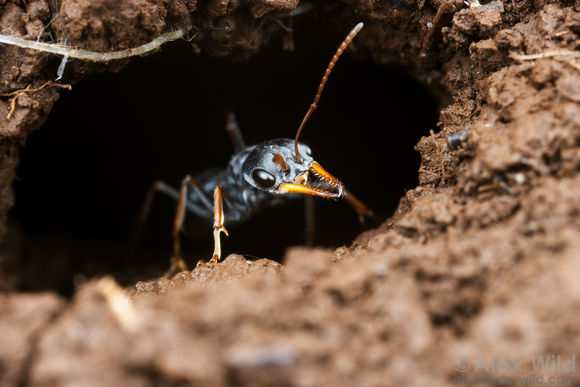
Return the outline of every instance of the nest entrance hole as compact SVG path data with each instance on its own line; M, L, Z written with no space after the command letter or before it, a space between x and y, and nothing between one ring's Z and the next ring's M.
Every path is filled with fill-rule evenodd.
M171 252L171 227L175 204L170 199L157 197L136 260L126 258L134 220L149 186L158 178L176 187L186 174L196 174L210 167L225 166L234 151L224 129L224 108L229 105L235 112L246 142L250 144L277 137L292 138L313 96L321 75L341 36L328 33L315 42L297 33L295 52L284 52L278 40L247 61L233 62L196 56L185 41L168 44L160 54L134 60L119 73L101 73L84 78L70 93L63 93L44 127L31 135L21 153L13 218L19 226L27 246L18 264L28 268L19 281L21 290L55 289L65 294L72 292L75 273L87 276L112 272L123 283L154 277L166 270ZM437 124L437 104L426 88L399 70L353 59L347 55L341 59L330 78L317 110L305 128L301 141L311 146L315 159L344 182L347 187L385 219L390 216L406 190L416 186L420 158L413 146ZM229 229L231 237L223 239L224 255L234 252L281 260L287 246L304 243L304 201L295 201L281 207L268 208L247 223ZM373 226L359 224L356 214L343 202L316 200L317 233L315 245L333 247L349 243L362 231ZM186 260L193 265L193 258L208 259L211 253L211 227L194 219L188 225L184 239Z

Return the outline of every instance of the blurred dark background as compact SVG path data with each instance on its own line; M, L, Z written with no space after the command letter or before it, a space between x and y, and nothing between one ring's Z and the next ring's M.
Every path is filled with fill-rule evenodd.
M224 108L229 105L235 112L247 143L251 144L275 137L293 137L312 99L326 65L346 32L341 32L321 30L315 39L298 31L294 36L295 52L283 51L281 39L274 39L268 47L247 61L237 63L195 54L188 42L180 41L169 44L158 54L134 60L120 72L91 75L75 85L72 92L64 92L44 127L31 135L21 155L12 220L20 228L21 271L46 273L49 269L53 280L48 284L22 280L20 290L37 290L44 287L55 288L65 294L72 290L74 275L88 277L98 274L111 273L124 283L156 277L167 269L172 246L171 226L176 204L169 199L157 197L136 257L128 258L128 246L135 219L149 186L158 178L175 187L186 174L195 174L213 166L225 166L234 151L224 128ZM341 58L329 80L318 109L307 125L301 140L310 146L317 161L339 178L384 220L391 215L406 190L416 186L420 158L414 147L418 139L436 126L437 104L425 87L415 82L400 69L380 66L356 60L347 54ZM230 238L223 237L224 257L233 252L282 261L286 247L304 243L304 201L298 200L277 208L268 208L248 222L230 229ZM317 228L316 245L330 247L348 245L360 232L374 225L359 223L357 216L346 203L316 199ZM186 259L192 266L196 259L208 259L212 251L211 225L190 218L184 240Z

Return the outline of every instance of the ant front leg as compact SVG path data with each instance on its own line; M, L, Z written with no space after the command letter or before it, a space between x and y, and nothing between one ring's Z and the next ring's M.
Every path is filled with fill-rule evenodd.
M305 241L307 246L310 247L314 246L314 244L316 233L316 223L315 202L313 196L306 196L304 204L305 204Z
M209 263L217 263L221 258L221 246L220 233L222 232L228 236L229 236L227 230L224 225L225 218L223 208L223 196L222 192L223 188L222 185L217 185L214 191L214 223L213 227L214 247L214 252L212 257Z
M374 223L380 224L380 220L373 211L364 204L361 200L356 197L350 192L345 189L343 193L344 198L347 202L359 216L359 220L362 224L366 217L373 219Z

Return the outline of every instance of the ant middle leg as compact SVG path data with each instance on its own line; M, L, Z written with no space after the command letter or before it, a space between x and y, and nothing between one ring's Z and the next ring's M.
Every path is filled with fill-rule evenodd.
M174 240L173 251L173 255L171 259L171 265L169 270L167 276L183 271L188 270L187 266L182 257L180 237L187 209L191 210L195 213L199 213L200 209L188 202L188 188L191 187L197 192L200 200L207 208L211 208L211 204L204 194L195 180L189 174L181 181L180 189L177 198L177 207L173 225L173 229L172 233Z
M207 212L213 210L213 206L194 179L188 175L182 181L179 191L159 180L152 185L147 194L140 212L137 219L130 246L129 259L133 262L137 251L137 247L140 239L154 199L157 193L161 193L177 201L177 207L173 225L173 229L172 234L174 238L173 250L173 254L170 267L164 276L169 276L188 269L182 257L181 252L180 233L182 229L186 211L189 210L193 213L198 215L203 218ZM188 201L188 187L191 187L197 194L198 203L193 203Z
M161 193L175 200L178 200L179 195L178 191L173 188L162 181L158 180L151 186L146 195L139 213L135 221L134 228L131 237L128 256L129 262L133 265L137 253L140 240L143 234L152 205L154 199L157 193Z

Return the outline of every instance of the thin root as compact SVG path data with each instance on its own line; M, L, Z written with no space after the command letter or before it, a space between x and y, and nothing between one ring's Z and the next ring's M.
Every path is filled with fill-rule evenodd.
M509 55L512 58L519 61L528 61L532 60L549 58L553 58L567 64L580 72L580 63L570 58L580 58L580 51L561 49L557 50L548 50L537 54L523 55L513 53Z
M293 28L286 26L283 22L276 18L274 20L287 34L284 43L284 49L288 51L294 51L295 47L294 45L293 32Z
M164 44L184 37L187 32L183 28L179 30L168 32L141 46L118 51L106 52L97 52L69 47L65 45L32 41L8 35L0 35L0 43L18 46L18 47L34 49L39 51L46 52L67 57L71 59L77 59L95 62L108 62L112 60L124 59L145 54L159 47Z
M557 50L548 50L537 54L523 55L513 53L509 56L516 60L522 61L526 61L547 58L562 56L580 58L580 51L571 50L563 49Z
M576 61L569 59L563 59L562 61L575 69L579 71L580 71L580 63L579 63Z
M15 110L16 104L17 99L21 96L27 93L31 93L39 91L47 87L56 87L66 89L70 91L72 88L72 86L67 84L61 84L51 81L49 81L44 83L44 84L37 88L32 89L30 85L23 89L17 90L9 93L1 94L0 93L0 97L12 97L10 100L10 108L8 113L5 118L6 120L10 120Z

